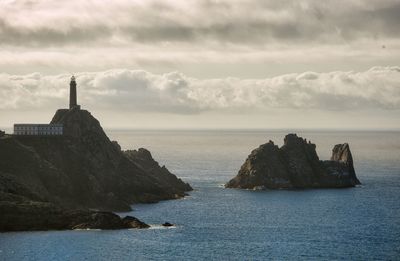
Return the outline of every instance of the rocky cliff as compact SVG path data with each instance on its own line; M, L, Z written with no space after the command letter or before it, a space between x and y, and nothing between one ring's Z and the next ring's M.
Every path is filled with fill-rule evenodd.
M152 157L149 151L142 149L124 152L117 143L109 140L99 123L88 111L79 109L57 111L51 122L64 124L65 136L11 136L7 135L0 138L0 201L11 203L31 202L45 202L64 209L89 209L113 211L128 211L133 203L146 203L182 197L191 189L190 185L177 178L164 167L160 167ZM27 209L23 205L22 209Z
M316 145L294 134L288 134L284 140L284 145L280 148L271 141L252 151L242 166L237 176L228 182L225 186L229 188L258 189L262 189L266 188L271 189L308 188L331 188L352 187L360 183L355 174L352 155L348 144L339 144L335 146L332 152L331 160L324 161L320 161L316 152Z
M57 230L80 229L105 229L148 228L149 226L136 218L129 216L122 218L115 214L110 212L106 212L80 209L66 209L56 206L51 203L25 200L17 202L4 201L0 201L0 212L2 213L0 217L0 231L22 231L45 230Z

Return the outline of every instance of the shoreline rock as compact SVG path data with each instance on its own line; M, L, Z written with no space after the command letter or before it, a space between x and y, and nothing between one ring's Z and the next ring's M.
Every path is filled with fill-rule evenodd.
M348 143L336 145L333 150L331 160L324 161L320 161L316 152L316 145L294 134L287 134L284 140L284 145L280 148L271 141L252 151L240 169L237 176L230 180L224 187L229 188L256 189L287 189L310 188L336 188L353 187L360 184L354 170L352 155Z
M108 230L113 229L144 228L148 228L148 225L136 218L128 216L121 219L118 215L110 212L94 211L82 209L66 209L58 207L51 203L46 202L28 201L18 202L0 201L0 228L0 232L21 231L35 231L58 230L93 229L101 229Z
M122 212L131 210L131 205L135 203L153 203L162 200L173 199L184 197L187 191L192 191L190 185L184 182L155 161L148 150L142 148L136 151L122 151L117 142L112 142L106 135L97 119L92 116L90 112L76 108L71 110L61 109L56 112L51 123L63 124L65 136L25 136L7 135L0 138L0 205L6 211L5 215L1 214L4 222L6 215L14 215L14 219L9 219L11 229L13 225L29 230L39 227L44 230L48 221L48 229L69 228L75 227L81 229L95 226L108 227L126 227L127 223L131 226L146 227L145 223L133 219L117 220L112 213L100 211L111 211ZM45 215L37 215L38 223L31 222L32 227L21 225L21 220L29 216L29 212L34 213L41 211L47 209L63 222L62 213L74 220L80 221L74 226L68 226L64 223L60 224ZM71 214L73 209L80 209L75 216ZM97 211L86 212L93 208ZM18 217L18 213L24 216Z

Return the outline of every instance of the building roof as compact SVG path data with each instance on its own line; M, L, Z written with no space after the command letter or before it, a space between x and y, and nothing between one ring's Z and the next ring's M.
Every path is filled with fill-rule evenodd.
M37 127L44 126L60 127L63 127L63 124L45 124L29 123L17 123L13 125L16 126L39 126Z

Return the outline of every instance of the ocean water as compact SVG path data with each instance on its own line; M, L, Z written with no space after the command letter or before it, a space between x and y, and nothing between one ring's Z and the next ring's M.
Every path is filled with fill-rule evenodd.
M124 149L147 147L159 163L191 184L195 190L185 199L165 201L154 204L135 205L131 214L154 226L147 230L21 232L0 234L0 260L214 260L400 260L400 132L334 131L297 131L299 135L317 144L317 151L321 159L329 159L334 144L348 142L353 154L357 175L362 183L360 187L345 189L250 191L223 188L223 184L235 175L251 150L271 139L281 146L288 131L271 131L265 130L239 131L119 131L106 131L112 139L117 140ZM174 223L177 227L166 229L156 225L166 221Z

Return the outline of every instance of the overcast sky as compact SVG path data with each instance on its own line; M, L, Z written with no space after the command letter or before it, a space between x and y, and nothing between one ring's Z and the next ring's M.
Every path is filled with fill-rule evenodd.
M78 77L78 102L93 113L108 128L345 128L400 128L400 0L337 0L333 1L269 0L153 0L81 1L30 0L22 1L0 0L0 127L10 127L15 122L48 122L56 109L68 105L68 83L72 73Z

